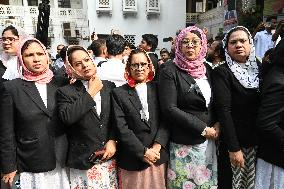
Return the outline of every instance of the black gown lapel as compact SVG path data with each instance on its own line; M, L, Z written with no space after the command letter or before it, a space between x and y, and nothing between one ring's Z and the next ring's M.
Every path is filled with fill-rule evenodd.
M26 81L22 80L23 82L23 89L28 95L35 104L45 113L50 117L51 117L51 114L47 108L46 108L44 103L39 93L39 92L36 87L34 82Z
M56 105L55 99L55 95L57 88L53 83L54 82L51 82L47 84L47 110L48 108L49 112L53 112L53 110Z

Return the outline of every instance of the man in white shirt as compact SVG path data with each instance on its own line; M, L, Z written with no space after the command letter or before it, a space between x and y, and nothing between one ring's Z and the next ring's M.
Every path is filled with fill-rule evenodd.
M54 70L59 70L64 64L64 63L61 57L60 56L60 52L65 46L63 44L59 44L57 47L57 53L55 62L53 66L54 68Z
M276 28L275 27L275 21L277 24L277 19L274 17L268 17L266 20L265 26L265 30L259 32L258 31L254 37L255 53L257 57L261 59L263 58L266 51L274 47L274 43L272 40L272 29Z
M114 35L109 36L106 41L106 45L108 54L108 61L100 65L100 68L98 65L97 72L98 75L101 80L107 80L115 83L116 87L118 87L126 83L126 81L124 77L125 69L125 64L123 64L123 53L125 46L125 39L121 36L116 34L112 34Z

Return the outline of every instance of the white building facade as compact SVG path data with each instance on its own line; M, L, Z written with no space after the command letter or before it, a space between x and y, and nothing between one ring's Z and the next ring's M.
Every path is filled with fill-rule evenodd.
M86 47L91 43L90 34L93 32L100 35L107 35L111 33L111 30L117 30L129 41L135 45L139 44L141 40L141 36L146 33L151 33L158 36L159 42L158 49L165 47L170 48L170 42L163 42L163 38L174 36L177 30L185 27L186 19L186 4L184 0L176 0L172 1L166 0L50 0L51 7L49 29L48 33L49 37L49 47L51 52L55 52L57 44L62 44L66 45L73 44L78 44ZM38 16L38 5L42 0L3 0L4 4L0 4L0 30L11 24L21 27L29 34L34 35L36 32L36 28Z

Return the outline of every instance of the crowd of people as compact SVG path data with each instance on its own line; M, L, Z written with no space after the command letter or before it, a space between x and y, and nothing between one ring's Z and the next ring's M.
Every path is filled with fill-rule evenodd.
M1 43L3 50L0 63L0 157L1 189L9 187L25 189L88 189L194 189L284 189L284 39L284 20L276 26L275 18L271 17L251 34L247 28L240 26L232 28L223 36L218 36L212 41L207 39L205 31L193 25L178 31L170 51L164 48L160 52L160 60L155 52L158 45L158 38L152 34L143 34L139 47L135 47L118 34L112 34L106 39L95 39L87 48L77 45L58 45L56 61L52 61L44 45L38 40L27 35L20 29L13 26L6 27L2 32Z

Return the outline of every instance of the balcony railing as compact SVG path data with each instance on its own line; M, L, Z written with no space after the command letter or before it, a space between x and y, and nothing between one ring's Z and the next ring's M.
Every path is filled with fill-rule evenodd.
M23 6L2 5L0 5L0 6L0 17L6 17L10 16L17 17L37 17L38 15L38 7L34 6L23 7ZM86 15L83 9L62 8L51 8L50 17L52 19L54 18L65 21L67 20L74 19L81 19L86 18Z
M200 13L187 13L186 16L186 23L194 23L198 22L199 16Z
M0 5L0 17L5 16L23 16L24 14L24 7L20 6L14 6L4 5Z

